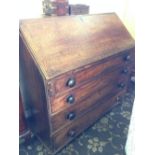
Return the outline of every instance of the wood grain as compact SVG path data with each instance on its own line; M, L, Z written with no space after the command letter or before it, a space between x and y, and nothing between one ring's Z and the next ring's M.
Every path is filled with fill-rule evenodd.
M55 150L61 147L65 144L69 143L74 138L81 133L81 132L89 127L107 111L115 105L116 105L117 102L116 101L117 96L119 96L123 94L125 92L119 92L121 93L110 95L112 96L105 96L107 97L99 101L96 105L92 107L88 113L82 116L77 120L73 123L67 126L53 135L52 136L52 141L56 142L55 143L55 147L54 145ZM70 137L69 138L68 133L72 130L76 132L76 135L74 137Z
M114 84L113 81L115 81L115 85L119 80L120 79L124 79L124 80L128 78L129 73L130 73L130 68L124 66L124 68L121 67L116 70L113 71L109 70L108 73L102 75L78 87L75 88L77 89L74 89L66 93L61 94L63 93L58 94L54 97L52 98L51 103L51 111L53 116L54 114L54 113L64 109L73 105L74 107L74 104L77 104L95 92L99 89L106 87L107 85ZM66 100L69 95L73 95L75 99L74 103L70 104L68 104ZM127 74L123 74L122 72L125 67L126 68L129 70L129 71Z
M51 141L49 141L50 129L50 123L49 125L48 120L49 122L47 105L46 94L46 90L44 84L44 80L39 71L32 58L26 45L25 46L25 42L23 39L21 35L19 40L20 44L19 52L20 64L20 89L22 89L23 95L23 97L22 95L25 104L29 107L29 111L31 114L27 120L28 120L28 124L30 128L33 133L39 135L47 144Z
M51 121L52 125L52 130L53 134L56 130L60 130L61 128L65 128L65 126L67 126L71 123L72 123L82 115L85 115L86 112L89 111L90 108L97 103L98 103L98 101L105 97L110 95L114 93L121 92L121 91L125 92L126 90L127 85L122 89L118 88L118 83L123 82L123 83L127 83L128 78L119 78L119 79L112 81L111 81L103 88L98 89L100 90L95 91L87 96L87 98L82 100L74 105L75 106L71 106L66 109L61 109L61 111L56 113L52 115ZM74 119L72 120L67 119L67 115L72 112L77 116Z
M58 93L70 90L75 88L81 84L86 82L87 81L92 79L96 76L98 76L101 74L102 74L111 68L112 69L119 68L117 67L123 66L130 65L133 60L133 50L134 50L133 48L128 50L118 53L120 54L114 55L112 56L97 62L93 63L90 64L79 68L77 68L74 70L61 75L61 76L56 77L53 82L55 86L55 93ZM76 85L72 88L67 87L66 84L69 78L75 78L76 82ZM129 55L131 56L131 60L126 62L125 60L124 62L124 57L126 56Z
M134 41L129 33L115 13L107 13L109 14L92 15L74 16L54 17L26 20L21 21L20 30L25 38L26 42L31 49L31 53L40 67L46 79L53 78L57 76L66 72L74 69L102 59L117 53L126 49L134 47Z
M115 105L115 101L117 97L124 94L127 90L131 71L134 66L134 40L115 13L108 13L106 14L74 16L51 17L36 19L31 19L20 21L20 45L19 49L20 67L20 79L24 102L26 103L30 110L29 125L31 129L44 143L50 147L53 154L68 143L92 124L99 118L109 109ZM75 95L75 104L70 105L66 103L66 98L70 95ZM76 82L75 86L71 87L66 87L66 82L71 78L75 78ZM76 112L76 117L72 121L66 119L69 112ZM122 74L122 70L127 68L128 70L127 74ZM119 83L125 89L117 88ZM72 133L73 137L68 137L68 132ZM73 132L69 132L75 130L75 136Z

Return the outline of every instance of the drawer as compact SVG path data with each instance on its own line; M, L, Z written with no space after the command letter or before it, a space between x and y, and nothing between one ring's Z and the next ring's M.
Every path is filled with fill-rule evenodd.
M104 74L97 78L84 84L83 85L76 88L75 89L61 95L61 94L56 95L51 101L51 110L52 114L53 114L61 110L74 105L80 102L84 99L92 94L99 89L103 88L104 87L108 84L113 83L111 82L116 81L116 84L120 77L122 79L127 79L130 72L130 68L125 66L122 69L122 67L112 72L110 71L105 74Z
M106 96L108 96L108 95L120 92L122 92L126 91L127 81L127 79L118 79L114 81L112 81L105 86L106 87L99 89L101 90L95 91L91 94L85 99L78 103L73 106L70 106L70 107L59 112L55 114L51 117L52 129L53 133L54 132L59 129L62 128L67 125L74 122L77 119L82 115L83 115L93 106L100 100ZM124 87L120 87L120 83L122 86Z
M60 147L62 147L69 142L78 135L86 129L91 125L98 119L106 112L110 109L111 109L113 105L116 105L117 101L117 96L119 96L123 94L125 92L121 92L119 93L114 95L108 96L107 97L99 101L98 104L93 107L92 108L90 111L83 116L76 120L71 124L67 126L61 130L57 131L55 134L51 135L52 140L54 143L54 148L57 149Z
M55 89L55 93L60 93L64 91L70 90L83 83L94 78L94 77L99 75L105 72L111 68L112 69L116 68L118 66L122 66L126 64L130 64L131 60L132 61L134 54L132 54L134 49L131 49L116 56L115 55L96 63L91 64L81 68L75 70L71 72L69 72L56 78L54 83Z

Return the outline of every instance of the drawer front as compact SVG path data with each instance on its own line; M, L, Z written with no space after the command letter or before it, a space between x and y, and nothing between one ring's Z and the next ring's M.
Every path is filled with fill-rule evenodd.
M52 136L52 141L54 142L54 146L55 150L61 147L62 147L69 142L83 131L91 125L98 119L108 110L117 103L116 98L117 100L117 96L119 96L123 94L125 92L121 92L116 95L112 96L108 96L110 97L103 99L96 105L87 113L83 116L78 119L73 123L67 126L61 130L60 130L53 135Z
M112 72L110 70L108 73L104 74L101 76L93 80L88 82L83 85L78 87L75 89L63 94L64 95L56 95L54 99L51 102L51 110L53 116L55 112L56 113L61 110L79 103L84 99L93 94L98 90L105 87L114 81L117 83L118 80L119 82L119 78L123 79L127 79L130 72L130 68L126 66L122 67Z
M116 55L118 56L113 56L99 62L88 65L84 67L83 67L71 72L69 72L55 79L54 86L55 84L55 93L60 93L64 91L67 91L73 89L77 86L85 82L94 78L94 77L99 75L106 71L110 68L114 68L118 66L121 66L126 64L130 64L130 62L132 62L133 57L133 53L132 55L134 49L131 49L127 51L122 53L123 54Z
M83 115L93 106L100 100L105 97L111 94L118 93L118 92L122 92L126 91L127 81L127 79L118 79L114 81L112 81L109 83L107 83L106 87L99 89L101 90L95 91L91 94L88 97L77 104L75 104L75 105L63 110L62 111L57 113L51 117L52 128L52 132L56 132L55 131L64 127L71 123L72 123L82 115ZM121 86L122 84L122 88Z

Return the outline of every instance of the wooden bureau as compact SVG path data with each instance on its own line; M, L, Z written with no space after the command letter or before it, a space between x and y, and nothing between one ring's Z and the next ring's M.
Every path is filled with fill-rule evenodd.
M67 144L87 128L91 125L105 113L115 105L122 95L126 92L130 77L131 68L134 64L134 41L120 20L115 13L106 13L108 14L86 15L55 17L49 17L45 18L24 20L20 21L20 69L21 67L20 80L22 83L23 97L31 109L30 126L32 131L55 153Z

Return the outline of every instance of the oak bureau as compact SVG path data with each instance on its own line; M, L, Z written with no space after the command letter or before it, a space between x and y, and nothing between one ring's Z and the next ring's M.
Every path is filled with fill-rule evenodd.
M20 60L20 80L22 84L23 99L29 104L31 111L30 128L51 150L54 154L62 148L92 124L116 104L122 95L126 92L130 77L131 68L134 64L134 41L121 21L115 13L106 13L108 14L85 15L54 17L50 17L34 19L20 20L20 40L19 44Z

